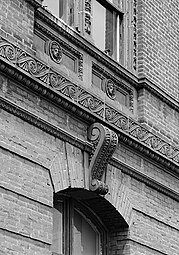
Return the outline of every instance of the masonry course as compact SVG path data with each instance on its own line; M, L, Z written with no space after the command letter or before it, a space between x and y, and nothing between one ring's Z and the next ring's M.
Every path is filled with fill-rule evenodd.
M51 249L53 229L53 208L54 192L60 192L69 188L76 190L89 190L89 175L88 171L90 155L75 145L75 140L79 139L83 142L87 142L87 132L90 122L76 116L64 107L58 105L38 93L26 88L26 84L21 84L1 72L0 77L0 95L14 104L23 108L40 119L47 121L67 133L74 140L73 144L65 138L61 139L20 118L5 110L0 109L0 248L0 254L29 255L52 255ZM179 249L179 208L178 204L179 184L178 174L125 143L120 141L108 167L104 178L109 187L109 191L105 199L120 215L129 226L109 233L109 255L179 255ZM179 98L178 75L178 28L178 18L177 13L178 1L151 1L138 0L137 8L137 79L145 77L177 102ZM144 89L137 89L134 99L135 103L134 112L129 114L149 130L177 148L179 140L179 109L175 108L158 98L156 94ZM0 35L11 41L32 54L35 54L33 46L34 34L34 7L24 0L0 0ZM89 81L91 75L88 61L94 59L85 53L85 76L83 86L90 90L91 85ZM110 218L111 211L105 214L105 206L101 206L100 214ZM81 85L82 81L74 74L71 80ZM154 183L158 183L166 192L157 189ZM125 114L129 112L123 106L119 107ZM167 195L168 188L174 195ZM124 165L128 168L130 172L124 171ZM118 167L114 166L113 161L117 162ZM135 177L131 172L135 169ZM107 219L101 218L101 222ZM69 39L65 39L67 44Z

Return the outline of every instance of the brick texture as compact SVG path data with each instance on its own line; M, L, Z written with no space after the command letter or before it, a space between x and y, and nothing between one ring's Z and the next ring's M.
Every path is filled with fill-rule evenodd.
M5 231L0 230L0 254L2 255L6 254L10 255L11 254L16 255L20 255L24 254L29 255L51 255L49 245L45 244L35 241L33 241L29 239L19 235L12 234L11 232Z
M69 113L41 97L27 90L23 87L17 84L13 81L0 74L0 95L33 113L43 119L46 120L57 127L61 128L78 137L79 138L87 140L87 124L77 119Z
M132 167L141 173L157 181L167 187L169 187L175 191L179 193L178 178L175 177L177 176L172 175L165 169L163 169L162 165L161 167L148 159L147 159L142 155L138 153L130 148L122 144L119 144L118 147L115 152L114 157L125 163L127 165ZM124 174L119 172L119 169L116 176L119 176L119 179L123 180L124 184L128 182L128 179L126 179ZM133 185L137 188L137 184L138 183L139 187L140 185L137 181L137 183Z
M179 224L178 219L179 211L178 202L168 196L163 194L143 183L125 174L120 174L121 180L126 190L128 186L128 193L127 195L129 200L132 205L132 214L130 218L129 229L127 230L124 229L119 232L113 233L111 234L110 249L110 254L134 254L138 255L143 254L173 254L177 255L179 250L179 246L178 242L179 236ZM111 185L110 190L114 189L114 182L119 181L113 170L111 173ZM118 190L115 195L114 193L111 199L116 200L116 196L121 196ZM121 201L125 202L124 197ZM122 208L122 205L119 207Z
M168 142L178 146L179 142L179 111L173 108L166 103L161 100L147 91L148 90L141 90L138 97L138 120L154 133Z
M95 215L101 216L100 223L105 222L107 231L110 224L111 217L127 222L129 228L121 228L118 233L112 225L108 234L109 255L179 255L179 208L177 199L172 197L171 193L179 194L178 176L140 153L129 146L125 145L120 142L113 156L119 164L115 166L109 164L104 179L109 187L109 192L104 198L86 190L89 186L88 155L69 141L63 141L20 118L0 108L0 255L52 255L51 251L53 220L53 200L54 193L72 187L79 196L86 201L91 201L91 210L95 210ZM137 0L137 65L139 78L146 77L156 86L164 91L178 102L179 98L178 77L178 69L179 57L178 53L179 21L178 11L179 5L178 0ZM65 130L68 134L86 141L88 124L81 119L78 119L65 109L58 106L38 94L28 90L24 84L18 84L0 73L0 96L34 114L38 117L61 129ZM139 121L153 132L174 145L179 145L179 112L146 90L139 90L135 116ZM34 27L34 10L27 0L0 0L0 34L24 48L32 51ZM85 64L86 72L89 76L84 77L87 87L91 86L89 82L91 57L85 53ZM169 196L153 184L157 182L171 191ZM67 44L68 37L64 40ZM140 175L146 178L140 179Z
M33 43L34 17L34 10L32 6L25 1L23 0L0 0L0 34L5 35L10 39L15 42L18 42L21 46L23 45L28 48L32 48Z
M12 153L5 151L7 150L0 149L0 164L4 166L0 171L0 183L1 187L3 187L13 191L19 194L21 194L32 199L48 205L52 205L53 201L51 180L50 179L49 172L41 167L18 156L16 156Z
M138 15L137 24L138 46L138 73L139 77L147 77L151 81L157 86L163 90L168 94L173 97L177 100L179 99L178 88L178 79L179 59L178 48L179 26L179 18L178 14L179 4L178 0L170 1L166 0L162 1L158 0L138 0Z
M0 225L0 229L5 229L14 233L17 233L23 236L29 237L46 243L51 244L52 238L52 213L51 208L47 207L22 196L16 194L1 188L1 195L0 202L1 206L0 217L1 218Z
M178 254L179 250L178 240L179 238L179 224L178 220L179 210L178 201L155 189L123 172L116 168L111 166L108 170L107 181L110 185L110 192L108 195L111 202L115 204L115 201L122 199L119 210L123 207L121 204L128 200L132 209L132 213L129 218L129 230L121 230L121 232L112 233L110 241L110 254L121 254L125 255L132 254L138 255L147 254L149 255L154 254ZM166 171L133 150L121 144L120 144L116 151L114 156L128 165L134 168L142 174L149 177L176 192L179 192L178 179ZM126 192L121 187L125 187Z
M62 148L61 152L57 154L55 158L54 158L50 167L50 172L54 188L55 193L60 192L58 191L64 190L70 187L73 188L83 188L87 185L85 185L84 173L83 154L81 150L69 144L64 142Z

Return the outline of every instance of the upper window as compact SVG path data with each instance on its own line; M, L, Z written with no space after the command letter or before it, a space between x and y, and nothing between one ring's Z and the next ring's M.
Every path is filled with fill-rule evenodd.
M105 254L103 244L102 236L104 237L104 232L102 235L98 225L97 227L91 218L91 211L87 212L88 210L82 206L74 200L68 197L58 196L55 200L54 208L53 221L53 239L52 248L53 254L58 255L64 254L67 255L100 255Z
M95 45L101 50L118 61L121 59L123 40L123 16L109 1L99 0L94 0L93 5L93 17L92 36L94 40Z
M43 6L49 10L52 14L58 17L60 17L60 2L62 1L58 0L44 0L43 2Z
M78 9L77 11L75 0L44 0L43 3L43 7L47 8L51 13L59 18L63 19L67 24L71 26L75 26L77 17L76 17L78 14Z
M43 5L45 7L56 16L62 19L69 25L75 28L79 32L83 34L88 34L94 42L97 48L98 48L114 59L122 63L123 61L123 14L120 10L122 1L118 0L113 1L111 0L93 0L87 1L81 0L77 1L73 0L44 0Z

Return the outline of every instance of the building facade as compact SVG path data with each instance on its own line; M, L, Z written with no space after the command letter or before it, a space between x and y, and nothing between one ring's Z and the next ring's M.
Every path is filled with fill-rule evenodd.
M179 0L104 0L0 0L0 167L0 254L13 255L162 255L179 255L179 44Z

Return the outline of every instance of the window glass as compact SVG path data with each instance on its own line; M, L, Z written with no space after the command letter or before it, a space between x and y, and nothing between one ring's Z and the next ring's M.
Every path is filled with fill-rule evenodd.
M61 15L59 15L60 13L60 7L59 5L60 1L58 0L44 0L43 2L43 6L47 8L47 10L48 10L54 15L58 17Z
M99 255L98 250L99 245L98 244L99 240L99 236L97 232L93 229L91 224L87 222L87 220L80 214L75 210L74 213L74 225L73 232L74 236L73 255Z
M92 84L101 89L102 87L102 83L103 79L97 74L93 72L92 73Z
M36 34L34 34L34 44L35 48L43 52L44 52L45 46L45 40L38 35Z
M56 203L56 208L53 208L53 234L52 247L52 251L58 253L62 254L63 252L63 240L64 230L63 219L64 209L64 205L62 201L58 201L57 205Z
M118 11L111 5L109 3L96 0L94 0L93 5L93 18L92 35L94 42L96 46L97 47L108 55L121 62L121 54L123 38L123 14Z
M75 201L69 197L60 196L55 199L53 211L53 225L52 254L57 254L62 255L60 254L71 255L102 255L103 253L101 234L98 229L90 219L92 211L89 212L89 216L86 217L87 209L85 209L85 213L83 215L83 206ZM81 210L80 208L75 206L80 206ZM103 234L104 239L104 231Z
M94 1L93 10L93 37L95 44L100 50L104 51L105 49L105 34L106 12L106 8L104 8L101 4L96 1Z
M63 63L66 67L75 72L77 72L76 64L76 60L70 56L64 53L63 54L62 61L62 65Z
M129 95L127 94L122 93L122 91L117 90L116 92L116 96L115 100L121 104L127 106L128 106L128 99Z

